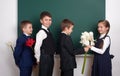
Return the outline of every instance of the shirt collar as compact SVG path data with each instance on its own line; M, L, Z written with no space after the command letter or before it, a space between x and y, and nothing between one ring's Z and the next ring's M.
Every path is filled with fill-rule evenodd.
M99 38L103 38L106 34L101 34Z
M62 34L68 35L66 32L62 31L61 33L64 33Z
M29 36L31 36L26 33L24 33L24 35Z
M43 24L42 27L42 28L48 31L49 33L47 26L46 28Z

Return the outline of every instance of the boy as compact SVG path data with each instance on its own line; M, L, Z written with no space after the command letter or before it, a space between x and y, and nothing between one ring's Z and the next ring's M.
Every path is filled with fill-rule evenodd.
M37 63L39 63L39 76L52 76L53 69L54 63L54 53L56 49L55 47L54 40L50 31L49 28L52 22L52 17L50 13L46 11L45 11L41 13L40 16L40 21L42 25L40 31L37 33L36 38L36 42L34 50L35 48L35 56L37 60Z
M86 50L89 48L85 48L83 49L83 48L75 50L74 51L73 44L72 40L70 36L70 35L72 32L74 25L75 24L71 21L67 19L64 19L61 24L61 28L62 32L61 31L59 46L60 44L60 59L61 67L60 65L61 71L61 76L73 76L74 75L73 71L75 67L76 69L76 66L75 55L84 53L84 50L85 49Z
M21 25L21 29L23 33L22 36L19 37L16 42L16 45L14 53L15 62L18 67L19 67L20 71L20 76L31 76L32 70L32 68L35 62L36 62L34 57L34 53L32 49L33 48L31 48L34 43L34 41L31 37L30 39L30 35L31 35L33 30L32 27L32 23L30 21L24 20L26 21L22 21L20 27ZM28 44L30 43L27 41L32 40L30 41L31 45L29 46Z

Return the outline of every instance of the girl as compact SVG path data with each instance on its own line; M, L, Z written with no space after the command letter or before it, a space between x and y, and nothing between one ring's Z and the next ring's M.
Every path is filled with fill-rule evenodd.
M92 75L90 76L112 76L112 71L111 58L109 53L111 41L110 43L110 36L109 38L108 33L110 29L110 25L108 21L106 20L100 20L98 23L98 31L100 35L99 34L99 39L98 37L96 44L95 42L95 47L93 46L88 46L93 52L94 50L94 59L92 69Z

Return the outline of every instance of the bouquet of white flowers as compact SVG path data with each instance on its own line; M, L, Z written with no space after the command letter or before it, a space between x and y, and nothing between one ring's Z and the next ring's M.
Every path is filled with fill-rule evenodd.
M82 46L84 46L93 45L91 46L95 45L94 40L95 42L93 32L85 32L87 31L83 32L80 38L81 39L80 44L81 42ZM84 73L85 63L86 65L86 61L87 51L84 56L84 60L82 68L82 75Z
M86 32L86 31L82 33L81 39L80 43L84 46L91 45L95 45L94 41L95 41L93 36L93 32Z

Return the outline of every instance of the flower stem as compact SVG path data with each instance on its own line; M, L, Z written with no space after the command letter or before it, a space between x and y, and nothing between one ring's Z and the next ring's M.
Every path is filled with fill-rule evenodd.
M82 74L84 74L84 72L86 61L87 51L84 56L84 60L82 68Z
M10 46L12 51L14 51L13 47L12 46L11 44Z

